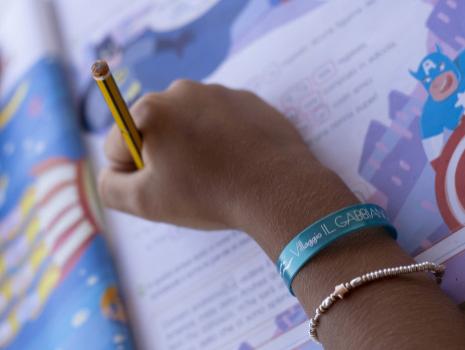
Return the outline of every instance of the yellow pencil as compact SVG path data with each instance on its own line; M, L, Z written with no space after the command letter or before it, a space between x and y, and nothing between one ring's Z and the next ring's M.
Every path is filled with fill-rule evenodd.
M144 165L141 155L142 143L142 139L140 134L136 127L132 117L116 83L106 62L102 60L97 60L92 66L92 74L99 87L115 121L120 130L123 137L127 145L131 155L138 169L142 169Z

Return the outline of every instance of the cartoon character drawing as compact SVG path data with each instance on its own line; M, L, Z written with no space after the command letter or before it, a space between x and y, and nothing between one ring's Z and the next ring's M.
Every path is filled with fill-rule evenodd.
M414 77L421 82L429 95L424 105L420 121L423 147L428 160L436 173L435 188L438 205L445 222L453 232L465 225L465 178L459 176L465 169L465 124L462 117L465 111L465 52L460 53L454 61L443 53L440 47L436 44L436 50L425 57L421 62L416 72L410 72Z
M120 87L126 101L131 104L145 92L165 90L173 80L182 78L196 80L201 80L211 74L227 56L231 45L231 34L234 22L248 4L248 0L222 1L218 2L204 14L190 23L180 28L167 31L161 31L148 25L137 29L125 27L123 22L121 29L116 28L114 33L110 33L91 49L93 56L107 60L114 67L115 79ZM94 82L91 81L81 104L84 128L92 132L105 132L113 120ZM131 32L131 36L121 37L122 32Z
M109 319L116 321L119 321L125 323L127 319L126 312L117 288L114 286L109 286L102 295L100 304L102 313Z

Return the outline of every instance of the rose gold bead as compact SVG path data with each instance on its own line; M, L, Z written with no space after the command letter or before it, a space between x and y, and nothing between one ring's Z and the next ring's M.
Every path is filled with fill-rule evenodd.
M335 294L338 298L343 299L344 295L348 293L350 291L343 285L345 284L340 284L336 286L334 292Z

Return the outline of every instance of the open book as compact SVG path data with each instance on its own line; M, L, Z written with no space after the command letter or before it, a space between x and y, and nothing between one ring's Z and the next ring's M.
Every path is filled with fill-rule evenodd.
M465 302L465 180L465 124L460 121L465 107L465 27L461 24L465 7L460 1L423 1L393 2L370 0L345 1L295 0L153 0L121 1L90 0L14 1L0 24L0 250L0 347L11 349L204 349L316 349L321 347L309 343L305 313L281 282L273 263L244 232L208 233L155 223L100 208L93 184L94 175L105 163L101 148L112 119L89 72L93 59L107 59L129 104L146 92L163 90L176 78L187 78L253 90L293 121L312 150L323 163L335 170L362 200L383 205L399 232L399 244L418 260L428 260L448 264L442 288L458 303Z

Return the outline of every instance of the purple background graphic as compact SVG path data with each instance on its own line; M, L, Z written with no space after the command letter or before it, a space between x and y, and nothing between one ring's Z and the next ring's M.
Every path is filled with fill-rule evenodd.
M364 179L375 187L375 193L365 200L378 203L386 208L389 216L399 230L399 243L411 254L415 256L452 233L443 222L437 206L434 185L434 172L427 160L422 146L419 121L423 106L427 98L427 93L419 83L413 92L407 94L397 91L392 91L389 96L389 116L391 121L389 125L384 125L376 121L371 122L367 133L359 166L359 173ZM456 0L442 0L438 1L427 1L433 5L433 10L426 23L430 35L425 45L425 54L434 50L437 42L450 58L454 59L465 47L465 2ZM448 273L443 282L444 289L458 302L463 302L465 285L463 265L465 253L460 253L447 261Z

